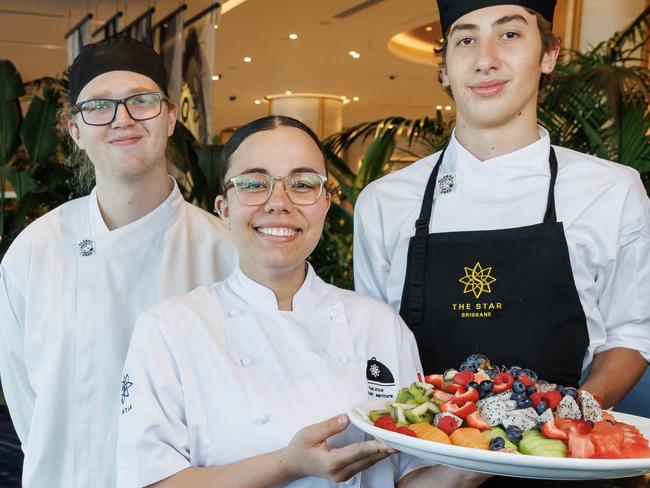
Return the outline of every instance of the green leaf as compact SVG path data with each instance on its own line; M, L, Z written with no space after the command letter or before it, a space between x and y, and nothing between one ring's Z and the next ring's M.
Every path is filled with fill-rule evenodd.
M24 89L21 77L11 62L3 59L0 63L0 168L8 163L14 153L20 144L19 133L19 129L21 121L21 114L19 102L19 97L24 95Z
M20 132L25 145L25 149L30 159L33 164L40 164L49 161L55 157L59 139L55 126L57 119L57 112L59 108L59 101L58 94L53 90L49 88L45 88L43 94L43 98L37 97L33 97L21 128Z
M18 169L16 166L8 165L2 169L4 175L11 184L20 202L23 198L38 187L38 184L30 172Z

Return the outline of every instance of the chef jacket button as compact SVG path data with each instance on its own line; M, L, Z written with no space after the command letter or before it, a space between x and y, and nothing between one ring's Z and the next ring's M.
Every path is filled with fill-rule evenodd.
M333 319L337 317L339 313L340 312L336 309L334 309L330 311L329 314L330 319Z
M256 419L257 423L261 424L265 424L268 423L269 419L269 415L265 414L260 414Z
M339 362L342 364L348 364L350 359L348 355L344 354L340 355L342 356L339 356Z
M232 317L237 317L243 314L243 312L242 310L237 308L232 308L228 313L229 316Z
M250 366L252 363L253 362L251 358L247 356L246 356L240 359L240 361L241 365L245 367Z

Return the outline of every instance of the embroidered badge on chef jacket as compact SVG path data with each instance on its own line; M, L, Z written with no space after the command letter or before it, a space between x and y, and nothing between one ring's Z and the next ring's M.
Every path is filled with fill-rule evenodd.
M395 385L395 381L392 373L388 368L374 357L373 357L367 361L366 377L368 384L368 391L369 395L378 398L392 398Z
M129 387L133 386L133 382L131 382L128 374L125 374L122 380L122 385L121 402L123 406L125 404L126 400L129 396ZM130 404L122 409L121 413L124 414L131 410L132 405Z
M78 243L79 251L80 255L84 257L90 256L95 253L95 245L93 240L87 239L83 239Z
M455 173L449 173L451 174L446 174L439 178L438 181L439 190L441 194L445 194L449 193L454 190L455 184Z

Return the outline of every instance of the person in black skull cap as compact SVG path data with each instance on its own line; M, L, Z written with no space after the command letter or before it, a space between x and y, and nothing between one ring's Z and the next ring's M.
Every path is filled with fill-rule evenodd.
M123 36L85 46L70 68L70 106L62 116L79 155L94 171L96 184L90 195L62 205L28 226L11 245L0 266L0 367L3 391L25 455L22 487L116 487L116 432L120 386L127 397L133 383L120 376L133 326L139 313L159 300L226 277L237 262L225 225L220 220L184 200L175 181L168 174L165 156L167 141L174 129L178 109L167 94L167 77L161 57L147 45Z

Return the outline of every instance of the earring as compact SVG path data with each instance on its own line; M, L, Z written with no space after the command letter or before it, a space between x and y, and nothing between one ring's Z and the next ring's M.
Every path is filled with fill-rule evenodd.
M221 217L221 211L217 208L215 207L213 210L213 211L217 216Z

